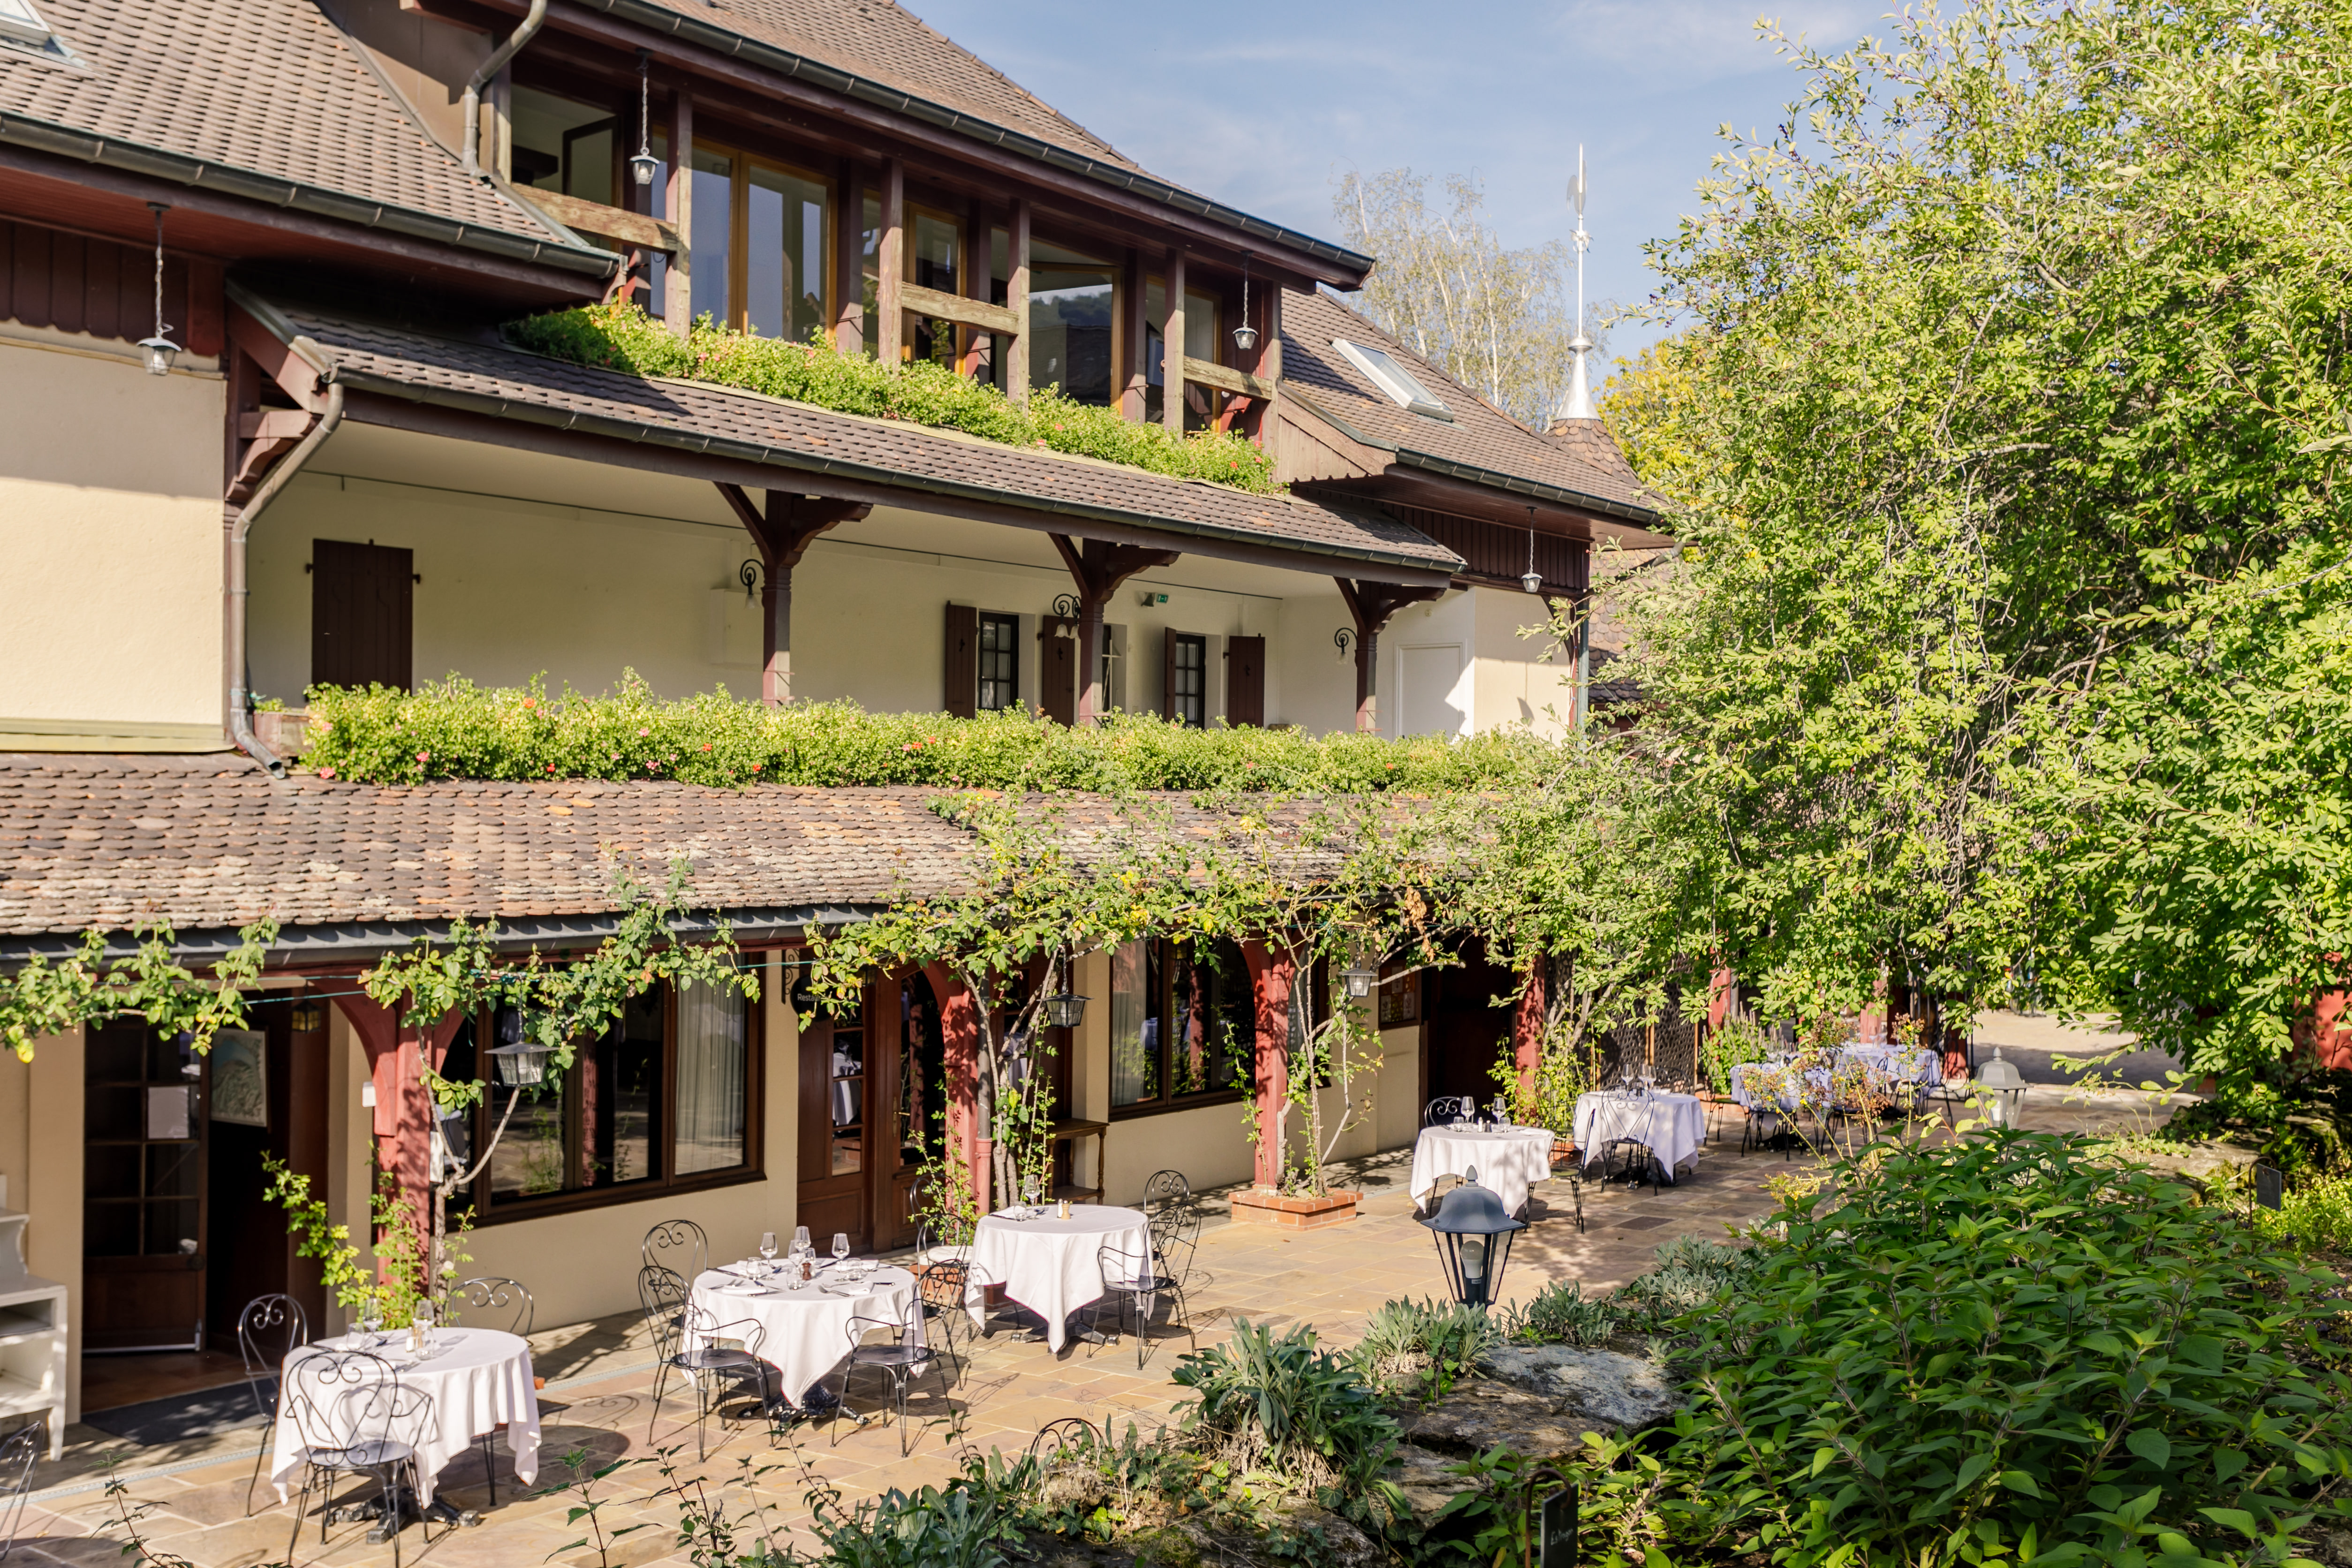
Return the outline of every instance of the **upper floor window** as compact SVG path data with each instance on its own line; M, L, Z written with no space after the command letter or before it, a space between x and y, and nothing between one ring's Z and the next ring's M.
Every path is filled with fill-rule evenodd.
M1399 405L1433 417L1450 420L1452 416L1441 400L1430 392L1398 361L1381 349L1333 339L1333 345Z
M1145 423L1162 422L1167 375L1165 335L1168 314L1167 289L1163 279L1154 277L1148 280L1146 303L1147 340L1145 354L1147 384ZM1223 363L1222 306L1215 297L1189 289L1185 289L1182 356L1213 363ZM1194 383L1186 384L1184 426L1189 430L1205 429L1214 424L1227 395Z
M1064 395L1076 402L1106 406L1112 403L1118 267L1046 242L1032 241L1029 313L1031 384L1057 384Z
M609 107L572 99L541 89L518 85L512 90L509 110L509 165L511 180L518 185L550 191L609 206L616 205L616 118Z
M1227 941L1204 948L1163 939L1126 943L1111 953L1111 1106L1119 1109L1167 1106L1248 1089L1253 1081L1256 1031L1255 1004L1248 969L1239 947Z
M1010 615L984 614L979 616L977 708L982 710L1003 710L1012 708L1018 700L1018 616Z
M698 142L694 151L690 233L693 310L735 330L803 342L830 321L829 243L834 201L831 183L782 163Z
M1167 679L1169 682L1167 716L1189 727L1204 728L1206 712L1207 641L1204 636L1169 632Z

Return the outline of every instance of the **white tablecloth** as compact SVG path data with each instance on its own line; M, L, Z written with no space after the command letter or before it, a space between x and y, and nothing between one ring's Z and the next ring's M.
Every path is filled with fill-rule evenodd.
M437 1472L479 1436L506 1425L515 1476L526 1488L536 1480L541 1426L529 1345L520 1336L492 1329L458 1327L437 1330L436 1337L446 1346L420 1364L408 1360L404 1331L393 1332L390 1342L373 1350L396 1371L404 1401L410 1389L430 1396L429 1419L393 1435L417 1448L421 1501L430 1503ZM281 1396L274 1431L270 1475L283 1500L303 1455L291 1399ZM322 1347L306 1345L289 1354L281 1372L281 1391L294 1388L291 1368ZM333 1342L327 1348L342 1348L345 1342Z
M1628 1138L1647 1147L1661 1164L1669 1182L1679 1164L1694 1156L1705 1139L1706 1126L1703 1104L1693 1095L1654 1092L1643 1100L1599 1091L1580 1096L1576 1103L1574 1127L1580 1157L1588 1166L1600 1159L1607 1142Z
M995 1214L981 1218L974 1233L967 1302L975 1322L982 1321L982 1286L1002 1285L1007 1297L1038 1314L1045 1321L1048 1347L1058 1354L1066 1341L1066 1315L1100 1299L1104 1295L1102 1252L1110 1247L1130 1276L1150 1262L1151 1243L1146 1215L1133 1208L1075 1204L1068 1220L1055 1218L1050 1211L1036 1219L1014 1221Z
M923 1343L915 1276L902 1268L882 1268L856 1289L826 1268L810 1283L751 1294L736 1275L718 1270L705 1272L692 1285L691 1300L717 1319L723 1338L745 1338L728 1325L755 1321L762 1331L757 1354L779 1370L781 1394L795 1405L803 1404L805 1393L843 1363L849 1352L852 1318L909 1324L909 1343Z
M1464 1175L1475 1166L1479 1184L1495 1193L1506 1212L1516 1214L1527 1201L1530 1184L1549 1179L1554 1134L1546 1128L1485 1129L1465 1123L1423 1128L1415 1142L1409 1190L1417 1206L1444 1174Z
M1925 1049L1906 1053L1895 1047L1870 1045L1844 1047L1838 1053L1841 1062L1865 1064L1885 1075L1895 1085L1932 1086L1941 1079L1936 1053ZM1768 1073L1784 1080L1781 1092L1777 1096L1782 1110L1794 1112L1798 1108L1794 1069L1785 1064L1759 1062L1734 1065L1730 1074L1731 1096L1739 1104L1754 1110L1762 1095L1754 1085L1758 1076ZM1806 1073L1806 1098L1825 1101L1832 1087L1829 1071L1816 1067Z

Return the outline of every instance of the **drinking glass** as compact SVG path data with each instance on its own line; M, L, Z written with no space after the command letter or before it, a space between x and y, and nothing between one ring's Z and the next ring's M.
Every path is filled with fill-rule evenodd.
M1025 1177L1022 1184L1023 1202L1025 1206L1035 1207L1038 1198L1038 1182L1034 1176Z
M835 1233L832 1238L832 1254L837 1263L847 1258L852 1251L849 1237L845 1233Z
M763 1261L763 1272L772 1272L774 1259L778 1249L774 1232L761 1233L758 1248L759 1253Z
M359 1313L359 1328L365 1340L365 1348L372 1348L380 1342L379 1336L383 1317L382 1305L373 1296L364 1299Z
M804 1253L812 1250L812 1242L810 1229L805 1225L795 1226L793 1240L793 1247L795 1253Z

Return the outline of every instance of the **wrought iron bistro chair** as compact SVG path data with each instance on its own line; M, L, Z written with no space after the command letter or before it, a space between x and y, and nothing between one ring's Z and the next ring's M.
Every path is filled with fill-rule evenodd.
M771 1405L766 1366L758 1355L765 1331L757 1321L719 1322L712 1312L691 1302L687 1284L675 1271L652 1264L639 1270L639 1293L659 1360L647 1440L652 1443L668 1377L673 1372L681 1373L696 1392L698 1458L704 1457L707 1419L721 1396L713 1391L726 1384L753 1384L763 1411Z
M1469 1096L1440 1096L1427 1102L1423 1114L1422 1124L1423 1128L1450 1125L1474 1121L1477 1113L1475 1100Z
M683 1277L689 1286L709 1269L709 1250L706 1233L698 1223L685 1219L670 1219L656 1224L647 1230L641 1243L641 1267L664 1267Z
M393 1544L394 1568L399 1568L404 1492L399 1475L404 1468L415 1491L423 1491L416 1451L409 1436L430 1427L432 1403L429 1394L404 1385L392 1363L371 1352L314 1349L288 1363L280 1394L299 1438L305 1481L295 1504L287 1560L291 1563L307 1502L314 1485L321 1491L320 1541L325 1545L335 1476L349 1473L373 1478L381 1489L382 1532ZM419 1516L428 1549L432 1540L427 1521Z
M28 1494L32 1468L42 1449L45 1424L37 1419L20 1426L0 1441L0 1560L5 1560L12 1550Z
M281 1398L281 1370L289 1353L309 1342L307 1321L301 1306L287 1294L269 1294L251 1300L239 1315L236 1331L248 1388L257 1415L274 1426ZM253 1496L269 1445L266 1437L263 1447L257 1455L246 1498L246 1517L253 1515Z
M929 1342L912 1343L908 1322L854 1315L845 1328L850 1349L843 1372L834 1441L838 1443L837 1415L847 1412L848 1380L861 1369L880 1372L892 1382L903 1458L911 1447L906 1426L906 1393L908 1384L928 1369L940 1365L937 1351ZM941 1370L942 1397L951 1399L952 1390ZM919 1321L923 1306L919 1302L911 1308L911 1321ZM887 1334L887 1342L873 1342L876 1334ZM851 1415L862 1425L866 1417Z
M971 1264L967 1258L942 1258L936 1261L919 1265L915 1271L919 1305L927 1321L926 1339L936 1329L940 1342L955 1371L954 1381L961 1384L965 1369L954 1348L953 1338L960 1322L967 1334L974 1333L967 1305Z
M467 1311L482 1315L495 1322L503 1316L507 1331L527 1340L532 1331L536 1308L530 1290L516 1279L501 1277L479 1277L460 1281L453 1289L453 1297ZM492 1441L493 1433L486 1432L479 1436L490 1505L495 1507L497 1500Z
M1163 1294L1171 1300L1171 1325L1182 1326L1195 1349L1198 1343L1184 1290L1196 1251L1202 1218L1186 1177L1171 1168L1154 1173L1146 1185L1146 1212L1150 1241L1150 1257L1140 1260L1129 1256L1113 1241L1098 1248L1098 1262L1105 1292L1097 1303L1095 1319L1097 1329L1103 1301L1115 1302L1119 1315L1113 1327L1123 1322L1129 1303L1134 1304L1139 1369L1145 1363L1149 1351L1148 1329L1156 1300Z

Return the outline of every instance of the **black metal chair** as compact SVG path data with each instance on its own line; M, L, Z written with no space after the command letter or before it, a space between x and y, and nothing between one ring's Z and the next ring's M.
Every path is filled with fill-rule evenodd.
M1116 1331L1123 1327L1130 1302L1137 1312L1135 1334L1139 1370L1146 1363L1150 1346L1148 1331L1156 1301L1164 1295L1171 1301L1170 1325L1182 1327L1195 1350L1198 1339L1192 1326L1189 1307L1177 1276L1161 1265L1157 1256L1150 1259L1137 1259L1114 1241L1104 1243L1097 1254L1104 1294L1096 1300L1093 1322L1098 1338L1104 1303L1116 1303L1113 1337L1102 1342L1116 1343Z
M938 1261L968 1261L971 1256L973 1225L961 1219L950 1224L932 1217L927 1217L919 1225L915 1247L915 1261L918 1266Z
M1077 1448L1089 1453L1108 1446L1108 1426L1099 1431L1084 1417L1065 1415L1048 1422L1039 1429L1026 1450L1025 1461L1032 1466L1055 1464L1068 1449Z
M0 1560L5 1560L12 1550L30 1489L31 1471L45 1445L45 1422L37 1419L18 1427L0 1442Z
M236 1331L249 1392L257 1414L268 1427L274 1426L279 1408L281 1368L291 1351L309 1342L307 1321L300 1304L286 1294L270 1294L249 1300L239 1315ZM265 1436L263 1448L257 1456L246 1499L246 1516L251 1518L253 1496L270 1442Z
M1475 1120L1477 1113L1475 1103L1471 1096L1440 1096L1427 1102L1423 1114L1422 1124L1423 1128L1456 1124Z
M973 1332L967 1302L971 1266L969 1258L943 1258L935 1262L918 1264L914 1269L920 1307L928 1325L935 1325L940 1344L955 1370L955 1382L961 1383L964 1369L952 1342L958 1323L964 1325L967 1333ZM926 1326L927 1341L933 1330Z
M1751 1149L1767 1149L1780 1142L1785 1161L1790 1157L1790 1150L1785 1141L1792 1130L1790 1114L1776 1102L1767 1100L1762 1103L1743 1107L1745 1117L1741 1132L1740 1153L1744 1156Z
M641 1241L641 1265L645 1267L664 1267L683 1277L690 1287L709 1268L709 1250L706 1233L698 1224L686 1218L662 1221L650 1227Z
M535 1317L535 1302L530 1290L519 1281L506 1277L478 1277L460 1281L451 1291L453 1301L462 1304L464 1310L488 1317L495 1325L527 1340L531 1331ZM490 1506L497 1506L492 1433L485 1432L479 1436ZM502 1325L496 1321L500 1318L507 1320Z
M698 1458L706 1455L705 1432L709 1415L723 1395L714 1394L714 1388L750 1381L756 1385L763 1413L772 1404L766 1366L758 1356L765 1331L755 1321L719 1322L711 1312L692 1303L686 1282L673 1270L656 1264L640 1268L639 1294L659 1361L648 1428L648 1443L652 1443L670 1373L681 1373L696 1391ZM740 1347L725 1342L740 1339Z
M862 1425L865 1418L848 1411L848 1384L850 1377L862 1369L878 1372L889 1377L893 1385L903 1458L911 1450L906 1426L906 1391L908 1384L929 1368L940 1364L937 1352L927 1341L919 1344L909 1342L908 1323L856 1315L845 1325L850 1349L843 1372L838 1413L848 1413ZM943 1398L952 1398L952 1391L941 1372ZM887 1342L869 1342L876 1334L887 1334ZM922 1306L918 1303L913 1310L919 1320ZM834 1441L838 1442L837 1415Z
M394 1568L399 1567L404 1498L399 1473L404 1468L417 1495L425 1489L412 1437L429 1428L433 1415L430 1395L403 1384L391 1363L369 1351L312 1349L287 1364L280 1395L299 1441L305 1479L295 1504L287 1560L291 1563L308 1500L315 1485L321 1492L320 1541L325 1545L335 1476L348 1474L371 1477L380 1488L383 1535L393 1543ZM419 1517L427 1547L432 1542L428 1523Z

